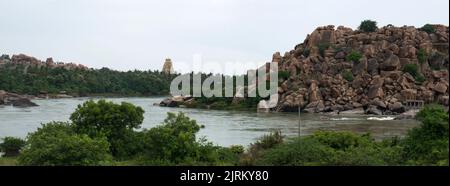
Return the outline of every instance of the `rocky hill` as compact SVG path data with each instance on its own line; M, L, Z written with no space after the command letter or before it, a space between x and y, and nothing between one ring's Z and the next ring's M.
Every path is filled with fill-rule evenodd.
M6 64L25 65L39 67L46 67L55 68L59 67L64 68L68 70L79 69L87 70L89 68L81 64L70 63L58 62L54 62L52 57L46 59L46 61L42 61L34 57L23 54L13 55L10 59L9 55L3 54L0 58L0 67Z
M272 62L277 62L279 66L280 84L279 90L280 100L274 111L297 111L299 105L307 112L326 112L359 109L372 114L391 114L400 113L406 111L405 104L407 100L417 100L426 103L436 102L448 106L449 96L449 76L448 72L449 58L449 30L447 26L439 25L428 25L428 30L416 28L411 26L395 27L390 25L378 29L373 32L365 32L340 26L336 28L332 26L319 27L306 38L304 42L282 56L278 52L274 54Z

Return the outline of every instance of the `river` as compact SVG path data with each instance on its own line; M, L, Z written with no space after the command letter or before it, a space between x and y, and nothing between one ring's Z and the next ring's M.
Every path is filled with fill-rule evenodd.
M153 103L158 103L164 98L160 97L155 97L151 98L108 98L106 99L118 103L125 101L140 106L145 110L143 128L150 128L162 123L168 112L184 112L191 118L197 120L198 123L205 126L198 134L199 137L204 137L218 145L226 146L237 144L246 146L253 142L263 135L278 129L282 131L283 135L290 136L296 136L299 132L299 119L298 114L292 113L265 113L233 111L224 111L182 108L173 108L153 106ZM25 137L30 132L35 131L42 123L46 123L52 121L68 121L71 113L76 109L77 106L90 98L72 98L68 99L33 100L40 107L18 108L10 106L0 106L0 139L6 136ZM370 132L375 138L380 139L388 137L399 136L405 135L408 130L418 125L418 122L414 120L387 120L381 121L377 120L371 116L359 115L351 115L327 116L319 114L302 114L300 115L301 120L300 135L308 135L317 130L338 131L351 131L361 133Z

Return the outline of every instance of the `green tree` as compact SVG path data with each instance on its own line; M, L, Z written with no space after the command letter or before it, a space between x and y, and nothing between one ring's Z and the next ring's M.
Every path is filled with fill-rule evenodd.
M377 24L377 22L376 21L368 20L364 20L364 22L363 20L358 28L360 30L364 32L374 32L378 29Z
M90 100L77 107L77 108L70 118L73 123L75 131L80 134L86 134L91 137L102 136L106 136L111 146L111 151L113 155L119 155L119 152L125 153L127 151L121 148L128 146L123 143L132 141L133 135L132 130L140 128L144 118L143 115L144 111L142 108L129 103L123 102L119 105L109 101L101 100L97 102Z
M51 122L53 123L44 124L35 132L29 134L27 138L27 144L20 156L18 160L21 165L57 166L66 165L101 165L110 160L109 145L105 137L91 138L84 134L77 134L69 123L59 122Z
M10 157L19 155L20 151L25 145L25 140L19 138L11 137L7 137L3 138L3 143L0 143L0 152L3 152L5 157Z
M195 120L192 120L183 113L174 114L176 113L169 113L163 124L145 131L145 141L146 145L145 156L147 159L160 160L165 160L176 164L179 163L194 159L197 157L199 144L196 140L196 134L200 129L200 127Z
M448 114L441 105L430 104L424 107L416 116L418 120L422 122L421 126L411 130L403 142L404 150L404 156L411 164L428 165L448 165L449 146L449 119Z
M424 26L419 29L419 30L427 32L428 34L435 33L436 31L434 26L430 24L425 24Z

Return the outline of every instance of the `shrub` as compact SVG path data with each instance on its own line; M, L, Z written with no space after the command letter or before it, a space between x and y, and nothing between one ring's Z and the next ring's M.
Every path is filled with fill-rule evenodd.
M323 57L325 56L325 50L327 50L330 46L330 44L328 43L321 43L317 45L319 46L318 47L320 55Z
M283 136L280 130L277 130L272 132L267 135L265 135L253 144L251 145L253 148L262 149L268 149L274 147L274 146L282 143L283 141Z
M403 72L408 73L414 77L416 77L418 74L418 66L415 64L406 64L403 69Z
M124 160L137 157L137 156L141 155L144 150L145 146L144 141L144 133L130 130L128 130L123 133L122 138L115 139L115 138L111 139L111 144L115 144L115 158L119 160Z
M354 79L353 75L351 71L346 70L346 72L345 70L342 74L343 78L349 82L352 82Z
M290 75L288 71L284 71L280 70L279 72L278 70L278 78L281 79L288 79Z
M100 165L110 160L109 149L109 144L105 138L91 138L84 134L76 134L73 129L68 123L58 122L54 122L52 123L45 124L35 132L28 135L27 140L27 145L20 155L18 160L20 165L41 165L45 166L78 165Z
M418 74L415 78L417 84L422 84L426 79L425 78L422 74Z
M314 138L323 144L324 144L334 149L346 149L348 148L361 146L370 143L371 141L370 135L366 134L361 136L353 133L347 132L325 132L319 131L314 134L313 137Z
M3 138L3 143L0 143L0 152L3 152L5 157L11 157L19 155L20 151L25 145L26 142L22 139L13 137L7 137Z
M359 62L359 61L363 56L360 52L356 51L352 51L351 53L346 56L346 60L348 61L355 62Z
M111 146L111 153L116 156L119 155L119 151L123 152L127 151L119 148L124 146L121 144L131 136L128 136L133 129L138 129L143 121L144 117L143 116L144 110L140 107L135 106L129 103L123 102L120 104L116 104L112 102L101 100L97 102L91 100L79 105L70 118L73 123L75 131L80 134L86 134L91 137L102 136L106 136Z
M277 131L274 131L262 137L257 141L255 143L251 144L247 152L243 154L239 162L240 165L247 165L245 166L251 165L255 165L256 162L264 152L265 151L283 143L283 137L280 130Z
M413 129L408 133L405 139L402 143L404 147L404 152L403 154L410 164L427 165L448 165L448 159L449 151L448 147L449 137L448 113L444 110L443 106L431 104L424 107L416 116L418 120L422 122L421 126Z
M358 28L360 30L364 32L374 32L378 29L377 24L377 22L376 21L368 20L364 20L364 22L363 20Z
M397 165L401 161L400 157L401 148L395 145L386 145L376 142L367 135L358 135L346 132L318 132L311 136L300 138L295 138L291 141L280 145L266 151L262 154L260 158L255 161L257 165L299 166L304 165L310 166L313 165L334 165L332 166L341 165Z
M230 151L235 154L240 154L244 153L245 150L243 146L241 145L233 145L229 147Z
M145 131L144 132L145 148L144 155L147 160L165 160L176 164L184 162L190 159L196 159L200 144L196 140L196 134L200 129L200 127L195 120L192 120L183 113L174 114L176 113L169 113L163 124Z
M310 54L310 50L308 49L304 49L303 54L304 57L308 57Z
M420 64L422 64L426 62L428 57L428 55L426 51L424 50L426 49L419 49L418 54L417 52L417 57Z
M423 83L425 81L425 77L421 74L418 71L418 66L415 64L406 64L403 69L403 72L408 73L414 77L416 81L416 82L421 83Z
M428 59L430 64L429 64L431 69L436 70L441 70L442 67L445 67L446 59L447 58L445 54L438 51L436 51L429 55Z
M435 33L436 31L434 26L430 24L426 24L419 29L419 30L427 32L428 34Z
M332 149L322 144L316 140L308 138L306 139L296 138L291 142L280 145L263 153L261 157L256 160L256 165L277 166L302 166L306 165L311 166L325 165L331 159L334 154Z

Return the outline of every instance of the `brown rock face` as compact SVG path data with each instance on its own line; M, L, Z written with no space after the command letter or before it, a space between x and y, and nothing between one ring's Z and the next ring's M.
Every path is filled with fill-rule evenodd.
M400 60L398 56L394 55L390 55L381 65L381 70L388 71L394 71L399 69L400 67Z
M314 102L322 100L322 98L316 81L312 81L310 86L309 93L309 103Z
M434 91L435 91L442 94L446 93L446 92L448 88L448 87L445 83L439 82L434 86Z
M367 59L364 57L355 64L354 65L352 69L353 76L354 75L362 74L362 73L367 71L368 64L367 63Z
M33 57L22 54L18 54L20 55L13 55L11 59L13 63L17 63L30 64L37 64L41 62L37 59Z
M382 88L384 82L384 78L383 78L379 76L375 76L371 82L368 93L368 97L369 99L373 99L378 97L379 98L383 98L384 96L384 92Z
M317 28L307 39L306 44L307 42L307 48L311 48L316 47L320 44L332 44L336 43L336 34L334 28L334 26L330 25L331 26L321 27Z
M275 52L277 53L273 54L272 62L281 62L282 58L281 54L279 53L281 52Z
M421 100L426 103L437 102L445 105L449 95L449 75L447 70L449 65L448 44L449 31L447 26L435 25L436 33L429 34L411 26L396 27L392 26L383 27L372 33L364 33L340 26L336 29L332 26L319 27L305 39L304 43L298 44L294 49L282 56L277 53L273 55L273 61L279 62L279 70L289 72L290 77L280 80L279 94L281 98L279 102L282 111L297 111L298 97L302 96L301 108L313 112L327 112L360 108L364 108L366 113L377 114L389 114L405 112L404 100ZM350 62L345 58L354 51L362 55L358 62ZM425 60L419 58L419 51L427 54Z

